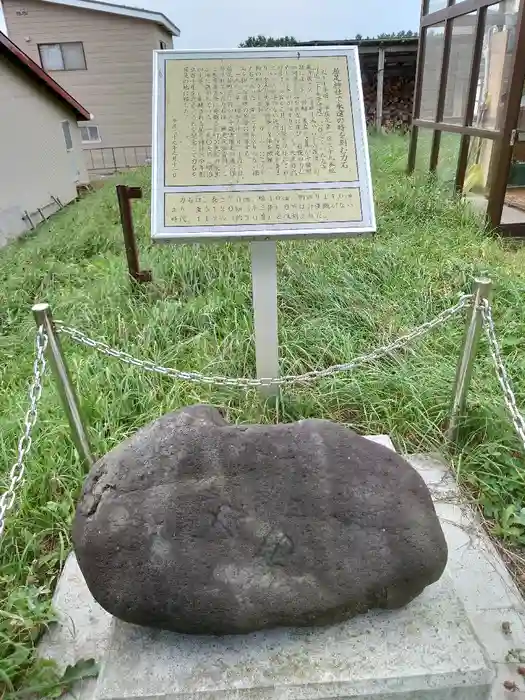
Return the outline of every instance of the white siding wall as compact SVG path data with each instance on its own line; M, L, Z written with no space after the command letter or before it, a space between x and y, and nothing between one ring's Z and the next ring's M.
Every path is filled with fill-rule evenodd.
M172 48L172 35L153 22L33 0L3 0L4 13L10 39L40 65L39 43L82 41L88 70L60 71L49 72L59 83L94 115L92 123L100 127L101 142L84 148L98 148L108 146L143 146L151 144L152 61L153 49L159 49L161 39Z
M54 206L48 207L54 195L65 205L77 196L76 184L88 181L75 114L64 106L47 91L41 88L4 58L0 57L0 245L8 238L23 231L28 226L22 219L25 210L33 214L40 208L47 214L54 210ZM74 149L67 152L61 121L69 120ZM36 213L35 224L41 218Z

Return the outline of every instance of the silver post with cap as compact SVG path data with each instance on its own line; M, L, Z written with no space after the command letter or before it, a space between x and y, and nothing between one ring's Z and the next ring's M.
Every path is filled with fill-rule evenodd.
M476 356L483 319L481 308L484 301L490 301L492 286L492 281L488 278L476 278L473 282L473 302L467 317L466 326L461 354L457 367L448 427L446 433L447 440L454 443L458 436L459 425L465 410L466 400L471 378L474 361Z
M55 325L53 321L50 305L46 302L33 305L32 310L38 327L43 326L48 338L47 351L48 358L54 375L59 393L69 424L72 438L81 461L88 470L95 462L92 454L80 408L79 402L71 380L62 350Z

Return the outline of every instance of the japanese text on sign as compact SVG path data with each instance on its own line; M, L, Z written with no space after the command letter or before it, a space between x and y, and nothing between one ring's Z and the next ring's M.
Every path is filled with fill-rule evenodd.
M214 51L155 51L154 88L154 121L152 209L152 235L154 239L187 241L229 239L246 240L333 235L357 235L376 231L358 48L328 47L298 49L290 48Z
M165 194L165 216L166 224L172 226L195 226L255 224L325 223L336 221L357 221L361 219L361 209L360 194L358 189L329 188L312 190L274 190L266 192L204 192L191 194L169 193Z
M324 57L249 59L202 59L167 61L166 68L165 186L231 185L353 182L358 179L355 142L345 55Z

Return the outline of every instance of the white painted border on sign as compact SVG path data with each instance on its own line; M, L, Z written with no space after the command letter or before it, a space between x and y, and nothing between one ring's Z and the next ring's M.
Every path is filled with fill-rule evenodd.
M154 52L153 80L153 126L151 222L152 240L159 242L197 242L229 240L248 241L319 237L357 236L376 231L376 225L366 127L366 121L357 47L303 48L295 49L251 49L180 51L167 50ZM347 58L349 84L359 181L352 183L310 183L215 186L165 187L165 67L168 60L263 58L296 58L299 54L310 57L326 57L343 56ZM337 189L351 187L359 188L361 194L362 222L333 222L326 224L233 225L209 227L196 226L166 227L164 220L164 194L171 192L197 193L219 191L237 192L244 191L264 191L294 189Z

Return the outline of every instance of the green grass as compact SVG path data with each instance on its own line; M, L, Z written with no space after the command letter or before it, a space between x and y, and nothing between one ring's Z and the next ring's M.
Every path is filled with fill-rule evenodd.
M27 405L27 387L31 376L35 328L30 309L35 300L48 300L59 319L132 354L183 369L238 376L254 375L249 251L247 245L153 246L149 244L149 172L125 173L118 181L143 186L147 196L133 204L143 266L153 270L154 283L132 293L127 276L113 182L57 215L34 235L0 250L0 406L0 470L5 476L16 457L16 447ZM520 406L525 405L525 304L525 251L507 248L489 236L462 203L449 197L440 183L404 177L407 141L399 136L374 137L371 145L379 226L376 238L280 243L278 251L281 367L285 373L299 373L343 361L389 341L455 303L476 274L487 272L495 282L495 318ZM362 433L389 433L402 451L440 450L463 328L460 317L408 349L356 372L285 389L279 402L263 403L257 392L177 382L132 368L63 339L67 358L83 404L95 453L101 455L149 420L185 404L209 402L226 406L231 421L288 421L315 416L346 422ZM74 451L56 391L48 375L23 485L0 547L0 699L26 697L28 689L38 687L37 697L54 697L57 693L53 668L34 662L34 645L43 627L54 618L48 601L70 546L70 523L84 474ZM467 415L453 463L461 480L473 490L489 517L500 523L500 534L513 542L525 541L524 528L504 511L511 505L519 513L525 492L522 448L513 433L483 340L473 379Z

